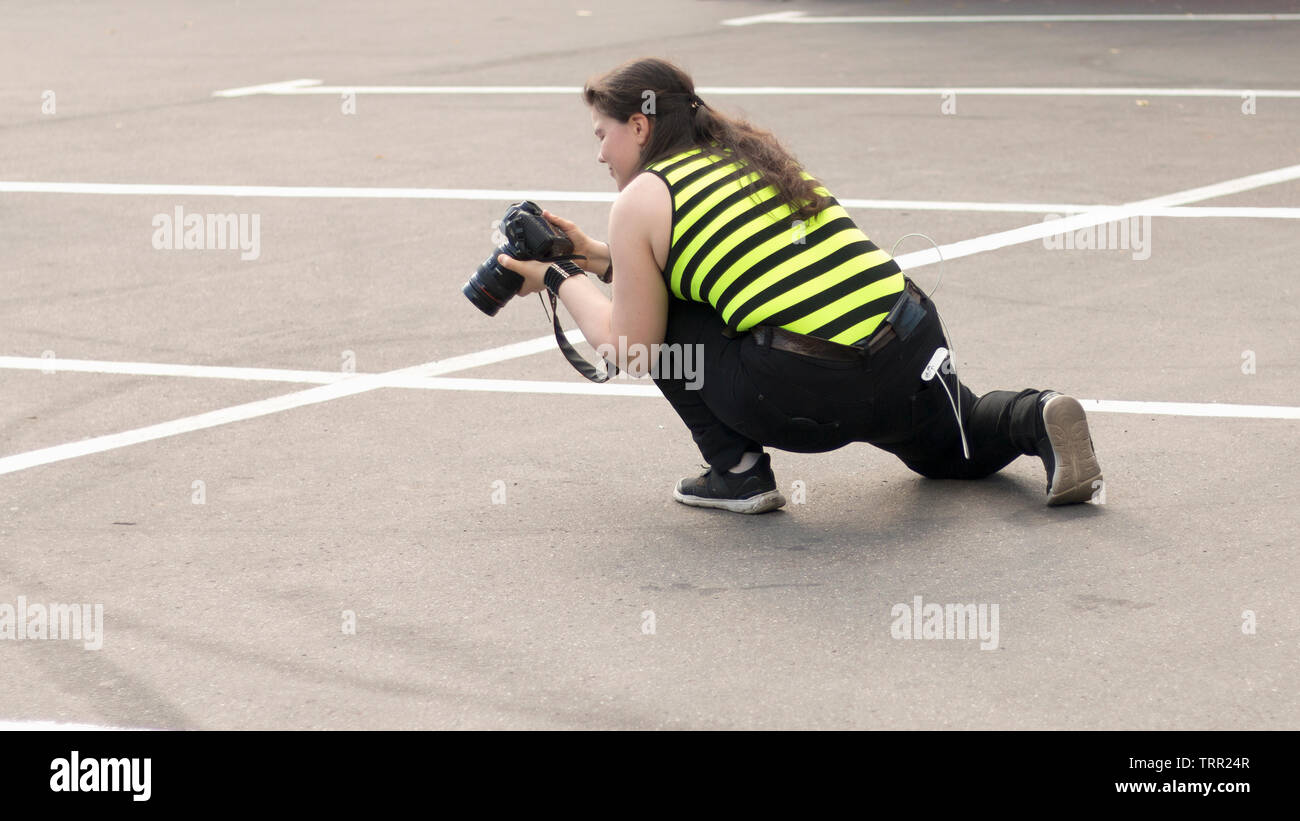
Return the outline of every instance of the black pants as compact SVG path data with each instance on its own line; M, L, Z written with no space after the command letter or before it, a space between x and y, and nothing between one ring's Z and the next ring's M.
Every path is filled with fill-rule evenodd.
M938 347L947 346L933 303L925 298L920 305L927 312L906 340L896 338L874 354L853 362L828 361L759 345L750 333L731 339L722 333L725 324L710 305L670 298L665 345L697 345L696 374L688 374L662 363L654 380L689 429L707 464L721 471L736 465L746 451L759 451L763 445L795 452L826 452L853 442L867 442L898 456L910 469L930 478L980 478L996 472L1020 455L1037 455L1036 443L1043 433L1037 404L1040 390L996 391L977 397L950 372L924 382L920 376ZM960 411L972 459L964 458L955 414L940 379L961 392Z

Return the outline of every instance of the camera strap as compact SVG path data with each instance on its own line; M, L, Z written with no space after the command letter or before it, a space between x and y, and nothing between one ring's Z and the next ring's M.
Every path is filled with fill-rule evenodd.
M548 290L551 308L550 312L558 345L562 353L575 370L590 381L597 383L604 383L619 372L617 366L607 360L602 359L605 369L603 373L599 371L576 351L568 341L563 332L558 317L558 308L556 295ZM545 312L545 300L542 304ZM574 264L569 262L570 267Z

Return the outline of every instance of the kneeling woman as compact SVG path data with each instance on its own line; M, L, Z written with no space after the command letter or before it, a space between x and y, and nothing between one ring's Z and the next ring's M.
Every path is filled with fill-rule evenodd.
M565 277L561 268L500 256L500 263L526 278L521 295L552 288L591 344L601 350L660 350L663 346L698 345L704 375L696 383L656 368L655 382L687 425L710 470L678 482L673 495L680 503L750 513L764 512L784 505L763 446L802 452L825 452L859 440L885 449L924 477L979 478L994 473L1020 455L1040 456L1047 470L1047 504L1079 503L1091 499L1102 478L1080 402L1054 391L995 391L976 397L943 362L944 335L934 304L902 272L890 255L875 246L820 183L805 172L772 135L713 110L695 95L691 77L665 60L643 59L625 64L586 85L583 92L600 146L597 159L608 166L620 193L610 212L608 245L591 239L572 222L548 213L547 218L570 235L589 272L605 275L614 271L612 301L584 276Z

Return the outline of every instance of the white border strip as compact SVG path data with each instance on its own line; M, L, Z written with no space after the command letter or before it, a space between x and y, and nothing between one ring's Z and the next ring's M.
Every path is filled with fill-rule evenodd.
M783 22L790 18L795 18L805 15L804 11L787 11L781 12L762 14L737 18L732 18L721 21L721 25L736 26L743 26L771 22Z
M1241 97L1251 95L1260 98L1300 98L1300 90L1284 89L1175 88L1147 87L895 87L785 87L781 86L749 87L724 87L700 87L697 92L703 94L768 96L938 96L952 94L959 96L1030 96L1161 97Z
M152 731L142 728L134 728L78 723L64 723L52 721L16 721L0 720L0 732L23 731L51 731L72 732L115 731L147 732Z
M0 458L0 475L54 462L128 446L244 420L366 392L387 386L392 380L434 376L495 363L545 350L554 343L554 336L545 336L492 349L378 374L350 375L345 379L305 390L139 428ZM573 343L583 339L580 331L574 330L565 334ZM48 366L53 360L41 360Z
M989 15L880 16L826 16L810 17L800 10L722 20L721 25L744 26L765 23L810 24L874 24L987 23L1128 22L1263 22L1300 20L1300 14L1286 13L1271 14L1267 13L1104 14Z
M1230 207L1195 206L1191 207L1158 207L1141 209L1137 215L1148 215L1156 217L1217 218L1223 217L1236 218L1292 219L1300 218L1300 208L1294 207Z
M1280 89L1171 88L1115 87L971 87L949 86L921 87L875 87L853 86L809 87L805 86L699 86L696 93L732 96L939 96L949 94L979 96L1216 97L1300 98L1300 90ZM261 95L287 96L356 94L365 95L580 95L582 88L574 86L366 86L322 85L320 80L303 79L215 91L212 96L228 98Z
M1080 399L1080 403L1090 412L1208 417L1300 420L1300 407L1261 405L1245 405L1210 403L1194 403Z
M1300 164L1131 203L1116 207L1108 207L991 234L899 256L895 259L902 268L908 269L1031 241L1142 214L1145 209L1164 208L1220 197L1274 184L1300 179Z
M217 379L329 384L355 377L356 373L260 368L194 365L30 357L0 356L0 369L39 370L49 373L72 372L156 376L189 377Z
M548 190L461 189L307 186L262 186L183 184L149 184L19 181L0 181L0 193L71 194L121 196L191 196L328 199L392 199L499 201L511 202L528 199L556 202L614 202L618 193ZM1112 204L1040 203L909 200L838 198L839 203L846 208L910 211L917 210L1007 213L1074 214L1119 207ZM1300 219L1300 207L1162 207L1156 206L1132 212L1138 216Z
M365 377L374 381L374 388L389 388L569 395L660 397L658 388L641 380L631 379L603 383L443 377L393 372L386 374L340 374L328 372L259 368L216 367L173 364L82 360L45 360L38 357L0 357L0 369L36 370L53 367L58 372L76 372L288 382L334 382ZM1150 414L1231 418L1300 419L1300 407L1285 406L1080 399L1089 411L1104 413ZM513 351L513 356L550 350L550 336L524 343ZM569 333L570 340L581 341L581 332ZM494 349L493 360L507 349ZM455 367L475 367L462 364Z
M215 185L201 184L136 184L65 182L0 181L0 193L31 193L109 195L257 197L339 199L498 200L516 201L520 198L572 202L614 202L617 192L595 192L535 190L407 188L369 187Z

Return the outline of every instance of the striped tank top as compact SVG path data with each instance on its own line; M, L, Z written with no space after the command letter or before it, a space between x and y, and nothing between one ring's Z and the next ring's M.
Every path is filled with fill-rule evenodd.
M673 207L670 247L664 273L669 291L675 298L711 304L731 330L742 332L761 324L850 345L868 337L886 316L904 287L903 272L890 255L870 241L833 197L830 205L805 222L795 218L793 209L777 200L774 186L764 186L757 172L747 172L742 162L729 160L729 153L697 147L645 166L644 170L662 178L671 192ZM831 198L829 191L819 185L817 193Z

